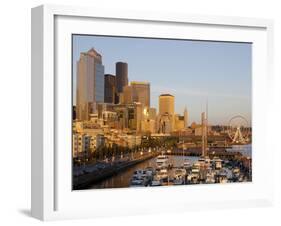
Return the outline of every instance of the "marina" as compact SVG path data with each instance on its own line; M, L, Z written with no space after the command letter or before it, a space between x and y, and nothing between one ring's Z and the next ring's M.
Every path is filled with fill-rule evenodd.
M251 168L246 165L241 163L240 159L249 159L250 156L236 155L236 161L232 158L228 159L228 154L222 159L216 156L208 157L177 155L171 155L172 151L167 150L159 152L146 156L138 161L130 164L126 166L117 168L112 165L114 173L106 175L105 173L102 173L103 177L97 180L88 180L88 183L83 183L78 187L81 189L85 189L114 188L160 186L178 185L201 184L224 183L243 182L247 182L251 181ZM96 178L96 172L84 174L84 178ZM244 146L248 150L251 146ZM245 151L241 148L241 152ZM77 178L81 179L81 175Z

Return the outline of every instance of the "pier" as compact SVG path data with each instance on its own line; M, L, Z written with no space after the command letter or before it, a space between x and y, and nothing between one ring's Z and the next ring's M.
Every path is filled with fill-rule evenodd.
M121 160L111 163L100 163L94 164L97 166L91 170L89 170L85 169L83 175L75 176L73 176L73 189L84 189L95 183L99 182L115 175L135 165L150 159L157 156L160 153L156 152L152 152L154 153L148 153L143 155L138 158L132 159L127 159Z
M241 157L243 155L239 152L227 152L225 148L223 147L212 147L214 148L210 148L207 152L207 154L210 158L217 157L227 160L233 160ZM195 156L200 157L202 153L202 151L201 147L197 147L195 148L189 148L184 150L178 149L174 149L168 152L166 152L167 155L171 155L188 156Z

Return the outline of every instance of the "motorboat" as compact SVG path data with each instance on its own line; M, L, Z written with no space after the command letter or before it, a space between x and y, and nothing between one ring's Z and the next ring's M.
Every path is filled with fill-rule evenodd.
M169 159L167 155L159 155L156 160L156 165L157 169L161 169L170 167L172 165L169 163Z
M183 167L184 169L188 169L192 167L192 166L191 162L187 159L185 159L183 163Z
M216 157L214 157L213 160L214 166L216 170L220 170L222 167L222 160L220 158Z
M174 170L174 177L173 184L176 185L181 185L185 183L186 170L181 168L178 168Z
M133 187L140 187L144 186L144 180L141 178L135 175L134 175L131 180L131 182L130 186Z

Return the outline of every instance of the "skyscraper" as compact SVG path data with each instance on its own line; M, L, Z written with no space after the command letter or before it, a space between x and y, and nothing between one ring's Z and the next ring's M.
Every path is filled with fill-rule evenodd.
M116 95L116 77L113 75L109 74L105 74L104 77L104 102L107 103L116 103L115 99Z
M76 114L78 120L89 120L89 115L95 111L95 107L96 103L100 102L104 102L104 67L102 64L102 56L92 48L87 52L83 52L80 54L80 58L77 64L77 85L76 106L77 116Z
M174 129L174 104L175 106L174 96L170 94L163 94L159 96L159 114L158 121L159 119L158 126L158 131L161 133L169 133L173 131Z
M186 107L185 106L184 113L184 128L187 128L188 126L188 112Z
M202 156L206 156L207 154L207 124L206 126L207 120L205 112L202 112L201 115L201 121L202 137Z
M170 115L174 115L174 107L175 105L174 96L170 94L161 94L159 97L159 115L165 115L163 114L168 113Z
M123 87L128 85L128 67L127 63L123 62L117 62L116 65L116 78L117 92L119 93L123 92Z
M132 81L129 86L125 86L123 89L123 102L126 104L130 103L137 102L141 103L143 108L149 108L150 106L150 84L147 82L140 82Z

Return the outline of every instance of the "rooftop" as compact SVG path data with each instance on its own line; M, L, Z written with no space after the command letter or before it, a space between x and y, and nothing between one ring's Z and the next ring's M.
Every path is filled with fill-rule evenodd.
M162 96L166 96L175 97L173 95L169 94L161 94L160 97Z

